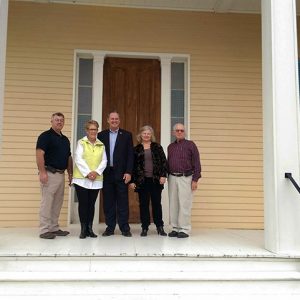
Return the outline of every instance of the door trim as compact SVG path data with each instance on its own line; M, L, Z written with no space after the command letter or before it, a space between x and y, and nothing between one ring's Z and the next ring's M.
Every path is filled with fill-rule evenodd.
M78 58L94 58L93 72L92 118L98 122L100 126L99 130L101 130L102 122L102 106L103 84L103 70L104 60L106 56L132 58L159 59L161 63L161 143L166 153L167 147L170 143L171 123L171 62L185 62L185 91L186 107L185 114L187 137L189 137L189 129L190 117L189 113L190 109L190 78L189 74L190 66L190 55L186 54L163 53L137 52L107 51L103 50L98 51L77 49L74 52L74 68L73 85L72 130L72 137L71 142L72 144L73 154L76 146L76 139L75 135L76 131L76 122L75 118L77 102L77 83L76 76L78 68L77 65ZM166 184L162 194L162 207L165 224L169 224L169 213L168 186ZM72 193L69 193L68 218L68 223L70 226L71 218L71 214L74 212L72 198ZM95 220L99 220L99 208L100 204L97 200L95 207Z

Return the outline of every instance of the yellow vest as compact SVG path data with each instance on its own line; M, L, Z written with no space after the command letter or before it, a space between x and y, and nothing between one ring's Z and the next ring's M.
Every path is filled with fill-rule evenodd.
M85 161L89 167L91 171L95 171L96 169L99 165L102 160L104 149L104 144L98 140L97 139L94 145L90 143L86 137L82 138L79 142L83 147L83 152L82 157ZM76 164L73 173L73 177L81 179L85 177L81 174L81 173ZM103 175L98 175L96 178L97 181L103 181Z

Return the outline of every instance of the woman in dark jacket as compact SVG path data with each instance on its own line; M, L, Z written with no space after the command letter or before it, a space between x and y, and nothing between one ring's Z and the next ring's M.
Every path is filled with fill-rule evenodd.
M140 214L142 229L141 236L147 236L148 228L150 224L150 213L149 208L150 200L151 198L152 212L153 220L157 228L158 235L167 236L163 228L164 224L162 218L161 194L165 181L166 183L167 169L167 161L162 146L155 142L154 132L152 127L146 125L141 128L137 137L138 143L134 150L134 166L131 184L129 186L139 194Z

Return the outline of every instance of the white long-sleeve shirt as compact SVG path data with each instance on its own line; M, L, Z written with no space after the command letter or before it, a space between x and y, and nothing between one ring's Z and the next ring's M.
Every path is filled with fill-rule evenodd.
M107 158L106 153L104 148L103 153L102 159L99 165L96 169L97 170L90 170L85 160L82 158L84 149L83 150L83 145L78 140L77 147L75 153L75 163L81 173L85 178L73 178L72 180L72 184L76 184L84 188L89 189L101 189L103 186L103 181L94 180L94 181L91 180L86 177L91 171L95 171L100 175L102 175L105 168L106 168L107 162ZM87 140L87 137L82 138ZM91 145L93 145L92 142Z

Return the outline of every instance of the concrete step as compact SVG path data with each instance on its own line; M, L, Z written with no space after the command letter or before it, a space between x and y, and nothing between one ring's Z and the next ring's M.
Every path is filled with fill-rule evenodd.
M1 260L0 281L22 281L29 278L33 281L43 281L48 280L59 281L63 280L72 281L89 281L93 280L97 281L120 280L132 281L133 280L172 280L176 281L189 280L204 280L202 281L214 280L300 280L300 262L287 260L286 261L244 260L232 260L172 259L144 259L140 258L134 259L109 259L103 258L65 259L61 258L49 259L36 259Z
M300 294L299 287L299 282L238 282L240 281L232 282L170 282L166 281L144 282L138 281L126 282L122 281L101 283L100 282L62 282L53 284L48 282L41 283L23 282L25 283L0 285L1 293L1 299L56 299L135 299L197 299L240 299L249 299L250 297L256 299L285 299L299 299Z
M56 299L76 299L80 297L87 299L155 299L162 297L166 299L194 299L205 296L201 299L217 299L225 296L230 298L253 295L275 299L280 295L286 299L294 299L295 296L300 297L300 260L294 259L286 259L246 258L242 259L208 258L166 258L160 257L156 258L138 257L134 258L122 257L20 257L2 257L0 261L0 299L47 299L55 296Z

